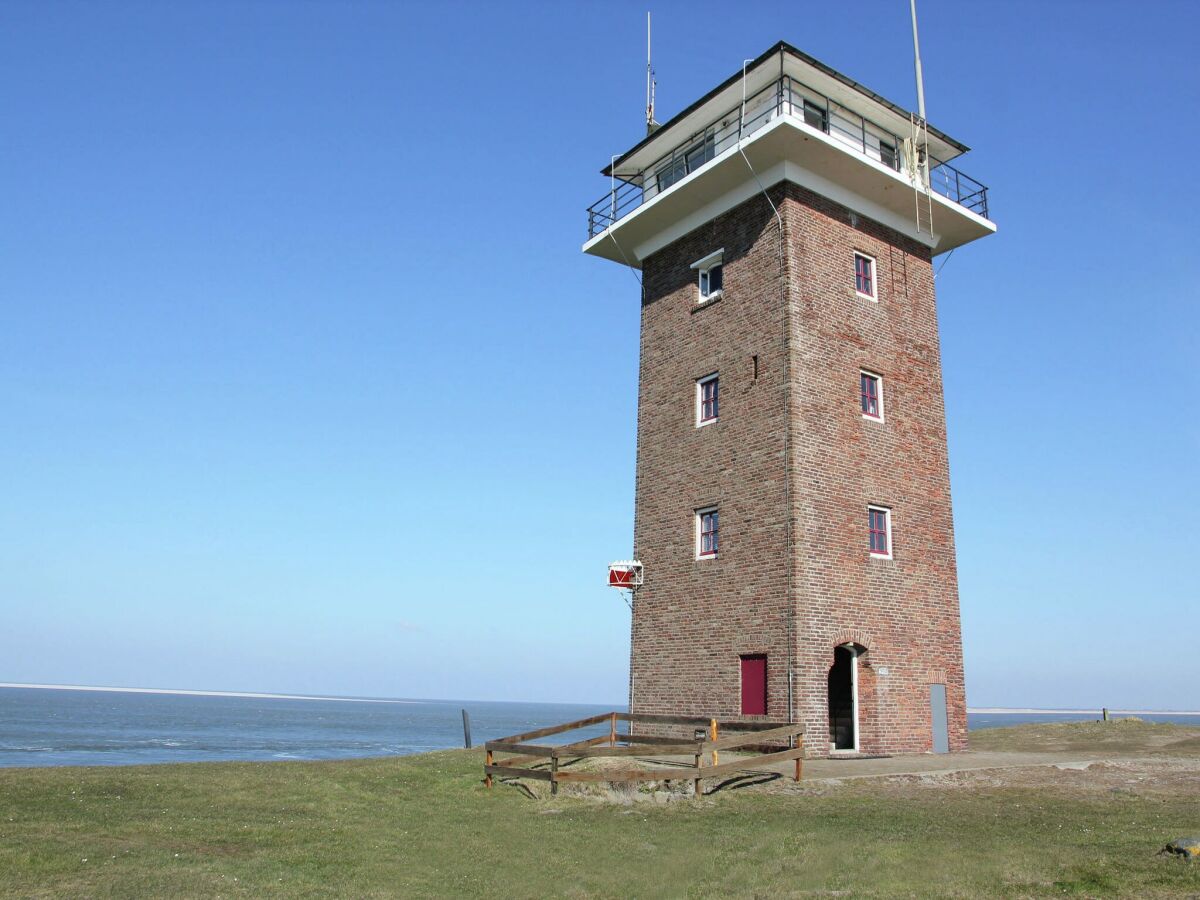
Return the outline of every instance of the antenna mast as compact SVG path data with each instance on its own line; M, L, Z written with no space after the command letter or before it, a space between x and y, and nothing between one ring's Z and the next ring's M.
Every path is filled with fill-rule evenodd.
M918 115L911 121L912 128L909 146L909 170L914 189L914 195L917 231L933 235L933 224L928 145L928 131L927 127L922 66L920 54L917 21L916 0L910 0L913 35L915 71L918 103Z
M660 126L655 120L655 97L656 81L651 59L651 13L647 11L647 56L646 79L646 121L647 135L652 133Z
M923 83L923 73L919 46L916 5L916 0L910 0L910 6L912 22L914 49L915 69L918 103L918 114L923 121L926 117Z

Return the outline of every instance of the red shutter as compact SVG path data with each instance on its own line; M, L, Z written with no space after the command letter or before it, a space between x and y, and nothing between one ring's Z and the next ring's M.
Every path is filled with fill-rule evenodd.
M763 655L741 656L741 715L767 715L767 657Z

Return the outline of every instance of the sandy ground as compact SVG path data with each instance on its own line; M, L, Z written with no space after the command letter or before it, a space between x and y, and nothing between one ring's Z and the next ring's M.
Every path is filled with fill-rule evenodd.
M755 766L749 757L746 771L724 779L703 781L704 795L714 797L726 791L749 790L802 795L824 794L845 788L861 787L878 794L901 796L924 790L986 789L1011 787L1056 790L1097 795L1194 797L1200 804L1200 729L1124 721L1130 724L1108 723L1029 726L973 735L974 744L1005 749L980 749L950 754L927 754L881 758L812 759L804 762L802 782L793 781L791 762ZM633 784L560 785L560 793L624 803L643 801L664 802L692 798L691 781ZM633 761L626 759L593 759L573 764L591 769L626 768ZM532 795L548 794L549 784L531 781L526 786ZM649 758L637 762L653 768L655 761ZM722 764L735 758L722 753Z
M1200 801L1200 758L1130 757L1102 760L1061 759L1046 761L1022 758L1037 755L1013 753L1009 754L979 754L980 757L1012 757L996 760L1000 765L970 765L911 773L869 775L870 783L861 785L876 792L897 795L932 789L936 790L1005 788L1009 787L1068 791L1075 795L1148 796L1193 797ZM783 777L764 784L765 789L799 794L822 793L857 780L860 776L846 778L833 776L795 782Z

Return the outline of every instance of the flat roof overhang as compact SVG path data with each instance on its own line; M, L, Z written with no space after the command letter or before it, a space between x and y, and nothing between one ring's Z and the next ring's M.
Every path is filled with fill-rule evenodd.
M665 191L652 198L582 245L583 252L639 268L644 258L689 231L759 192L756 173L764 188L788 179L930 246L935 256L997 231L993 222L931 191L933 234L917 231L915 190L906 176L788 115L773 121Z
M784 41L780 41L746 66L745 72L739 71L667 121L601 170L604 176L616 173L618 177L641 171L689 135L698 132L721 115L735 108L743 96L751 96L784 74L816 90L855 113L902 137L909 134L913 113L860 84ZM969 147L927 123L930 153L943 162L950 162L969 151Z

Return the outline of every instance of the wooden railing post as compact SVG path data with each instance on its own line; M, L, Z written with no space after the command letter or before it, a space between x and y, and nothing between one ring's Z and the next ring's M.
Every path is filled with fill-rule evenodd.
M712 718L710 721L710 739L714 742L718 740L718 723L716 718ZM714 749L712 752L712 765L718 765L718 752Z
M799 782L802 777L803 756L796 756L795 762L794 781ZM803 750L803 735L802 733L793 737L793 749Z
M696 771L696 776L693 781L694 789L694 798L698 798L702 797L700 771L702 758L702 754L696 753L694 758Z
M617 713L613 711L610 721L610 746L615 747L617 742Z
M557 775L559 760L559 756L556 754L551 757L551 791L552 795L556 795L558 792L558 782Z
M494 760L493 755L493 751L487 749L486 756L486 767L492 767ZM485 776L485 785L489 790L492 786L493 782L493 775L488 771Z

